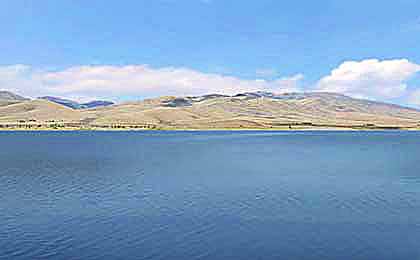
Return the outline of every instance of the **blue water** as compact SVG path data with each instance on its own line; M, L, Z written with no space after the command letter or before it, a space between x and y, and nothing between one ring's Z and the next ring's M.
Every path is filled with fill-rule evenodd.
M0 132L0 259L293 259L420 259L420 132L415 132Z

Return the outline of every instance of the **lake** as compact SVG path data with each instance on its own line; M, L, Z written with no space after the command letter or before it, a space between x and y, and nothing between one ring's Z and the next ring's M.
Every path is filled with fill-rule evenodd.
M420 132L274 132L254 131L174 132L146 131L142 132L0 132L0 259L261 259L420 259Z

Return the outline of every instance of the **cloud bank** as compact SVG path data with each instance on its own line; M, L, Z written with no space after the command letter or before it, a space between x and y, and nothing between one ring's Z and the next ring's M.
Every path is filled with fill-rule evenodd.
M34 96L49 94L68 96L90 96L113 97L124 96L145 97L165 95L195 95L212 93L233 94L240 92L262 90L268 90L277 92L299 91L299 81L304 77L300 74L269 81L260 79L250 80L216 74L204 73L190 69L169 67L156 69L146 65L120 66L77 66L59 71L40 71L24 65L0 67L0 88L8 89Z
M24 65L0 66L0 89L6 89L25 95L33 97L45 95L53 95L84 100L95 98L104 98L117 100L152 97L164 95L197 95L213 93L232 94L249 91L265 90L279 93L301 91L313 91L336 92L352 96L408 104L414 104L420 106L420 89L413 88L408 86L408 81L420 72L420 65L405 59L384 60L372 59L358 61L345 61L327 75L310 85L302 86L303 74L281 77L273 80L259 79L245 79L213 73L204 73L193 69L176 67L154 68L147 65L112 66L75 66L60 70L43 70ZM261 77L274 74L274 70L257 70Z
M317 83L316 90L322 91L343 93L351 96L375 99L388 99L397 98L406 95L408 87L406 82L418 72L420 71L420 65L411 62L405 59L391 60L386 60L382 61L375 59L369 59L361 61L348 61L343 63L337 68L332 71L329 75L324 77Z

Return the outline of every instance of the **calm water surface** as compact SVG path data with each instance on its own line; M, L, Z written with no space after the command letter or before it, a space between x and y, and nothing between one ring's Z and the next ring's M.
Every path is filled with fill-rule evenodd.
M420 259L420 132L135 132L1 132L0 137L0 259L293 259Z

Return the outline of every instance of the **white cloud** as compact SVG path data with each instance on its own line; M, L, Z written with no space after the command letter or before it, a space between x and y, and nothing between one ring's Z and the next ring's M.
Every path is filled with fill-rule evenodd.
M0 89L3 89L16 92L23 91L21 92L30 93L33 87L36 80L33 75L37 74L32 70L30 66L22 65L18 64L16 65L4 66L0 66ZM34 85L39 85L38 83Z
M16 65L12 66L0 67L0 88L12 90L31 96L50 95L89 97L108 97L115 98L121 96L147 97L163 95L196 95L210 93L235 94L239 92L261 90L267 90L277 92L283 92L298 91L299 81L304 77L300 74L271 81L263 80L246 80L231 76L205 73L190 69L169 67L156 69L146 65L118 66L77 66L58 71L47 71L35 70L28 66Z
M386 60L382 61L375 59L370 59L361 61L348 61L343 63L337 68L332 71L330 75L322 78L317 84L316 88L318 91L337 92L347 94L352 96L376 99L390 99L400 97L407 94L407 80L420 71L420 65L411 62L405 59L391 60Z

